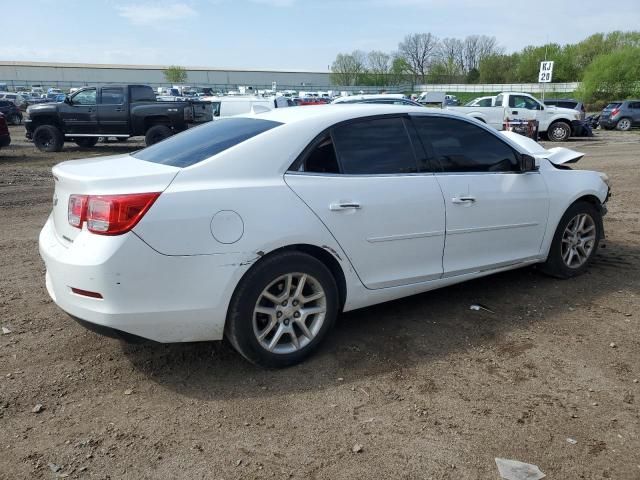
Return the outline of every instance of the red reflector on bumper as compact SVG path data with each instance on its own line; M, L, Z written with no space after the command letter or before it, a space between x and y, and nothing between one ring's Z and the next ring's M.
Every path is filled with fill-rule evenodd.
M92 298L102 299L103 297L101 294L97 292L93 292L81 289L71 287L71 291L76 294Z

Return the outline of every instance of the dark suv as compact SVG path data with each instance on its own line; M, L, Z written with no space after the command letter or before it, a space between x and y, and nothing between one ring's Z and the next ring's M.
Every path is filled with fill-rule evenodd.
M622 131L628 131L634 126L640 126L640 100L627 100L625 101L618 101L609 103L602 111L599 122L604 129L610 130L615 128Z
M573 99L545 99L544 102L545 105L553 106L561 108L565 108L577 110L577 111L581 112L580 120L585 120L586 110L583 102Z

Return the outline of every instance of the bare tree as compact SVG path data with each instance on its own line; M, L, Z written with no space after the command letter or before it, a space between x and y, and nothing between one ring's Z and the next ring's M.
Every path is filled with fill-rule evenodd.
M333 84L347 86L352 85L356 85L361 78L362 74L366 72L366 54L361 51L357 50L349 54L338 54L331 67L332 77Z
M479 68L480 61L489 56L502 52L502 49L498 46L496 38L482 35L472 35L465 38L464 43L464 68L466 72Z
M363 75L367 73L367 54L360 50L356 50L351 53L351 55L353 62L354 84L357 85L361 84Z
M332 82L337 85L343 85L345 86L352 85L354 78L354 64L353 57L349 54L338 53L331 67L331 72Z
M464 70L464 44L461 40L453 38L445 38L440 42L438 50L440 63L444 68L447 75L456 75L462 73Z
M437 38L430 33L422 33L420 34L412 34L405 36L404 40L398 46L399 52L404 58L414 76L414 79L424 83L430 66L434 59L438 42Z
M369 70L375 85L385 85L388 81L388 77L391 71L392 65L392 56L382 51L375 51L375 50L368 53L367 57Z

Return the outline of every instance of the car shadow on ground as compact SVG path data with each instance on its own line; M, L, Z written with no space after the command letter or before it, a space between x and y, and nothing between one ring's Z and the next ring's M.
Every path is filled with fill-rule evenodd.
M500 342L500 338L514 331L527 329L538 321L552 321L555 316L571 307L565 299L574 298L576 305L598 304L598 298L629 287L629 280L640 275L640 248L607 242L606 248L601 249L587 273L574 279L560 280L547 277L531 267L503 273L391 302L344 314L340 318L336 327L318 351L303 364L281 370L266 370L250 364L223 342L165 345L152 343L140 345L122 344L122 350L133 366L159 385L186 396L203 400L222 398L247 398L281 394L292 391L310 391L336 384L341 377L346 382L415 368L419 364L443 359L453 353ZM481 304L494 312L470 310L471 304Z

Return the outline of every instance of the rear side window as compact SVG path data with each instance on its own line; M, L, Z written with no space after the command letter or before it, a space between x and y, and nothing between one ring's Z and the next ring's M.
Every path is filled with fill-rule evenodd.
M640 102L630 102L629 104L629 108L632 109L640 109Z
M109 88L104 87L101 92L101 103L103 104L116 105L123 104L124 100L124 95L123 88L107 87Z
M154 101L157 99L152 88L148 86L130 86L131 96L130 102Z
M225 118L188 130L142 150L132 153L134 158L177 167L185 167L193 165L275 127L282 123L267 120L248 118Z
M417 172L417 164L403 118L393 117L352 122L335 127L332 132L339 163L344 174L384 174L413 173Z
M519 163L513 149L494 135L479 127L468 122L461 120L437 117L414 117L413 120L420 138L426 147L430 146L437 164L442 172L502 172L519 171Z

